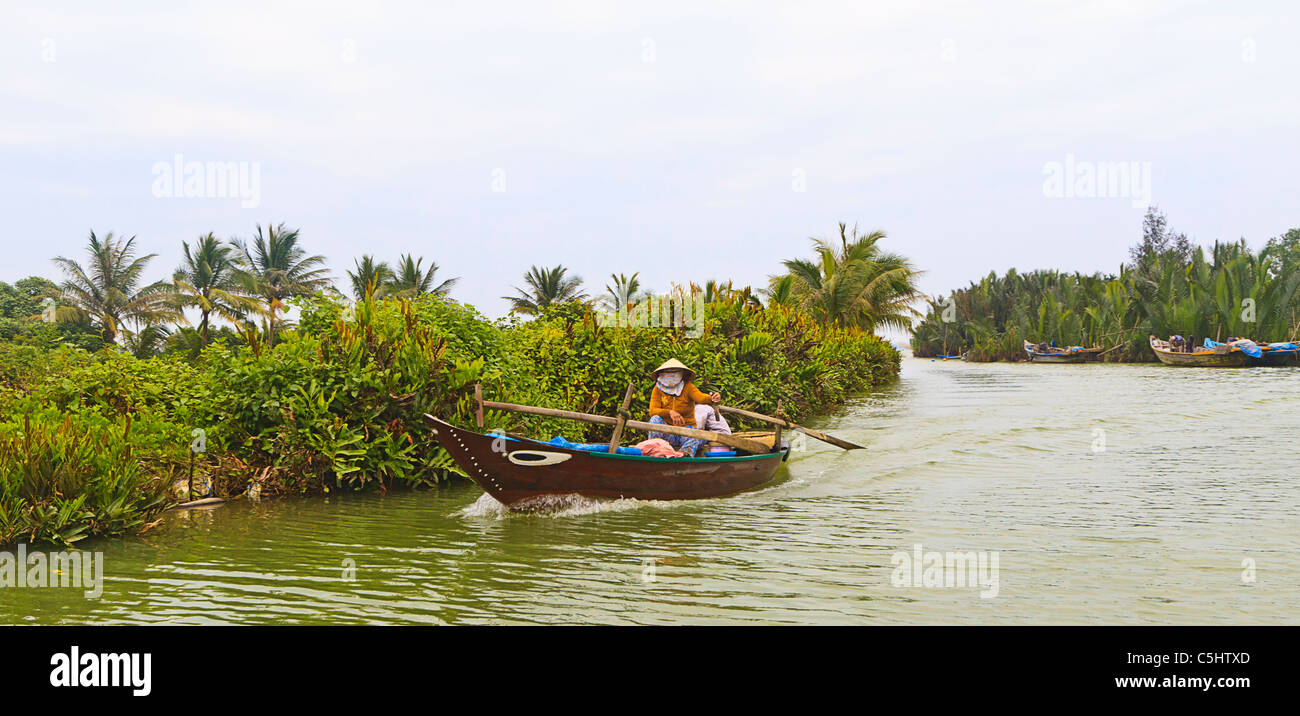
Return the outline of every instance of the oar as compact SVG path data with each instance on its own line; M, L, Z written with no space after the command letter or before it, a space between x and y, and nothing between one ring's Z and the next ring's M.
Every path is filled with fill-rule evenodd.
M847 450L858 449L866 449L866 447L819 431L796 424L787 420L729 406L718 405L717 409L722 411L739 415L800 431L809 436Z

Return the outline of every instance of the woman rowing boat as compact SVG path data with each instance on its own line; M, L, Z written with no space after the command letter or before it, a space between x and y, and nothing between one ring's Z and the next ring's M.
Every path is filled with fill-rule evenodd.
M531 499L543 496L579 494L595 497L665 500L698 499L736 494L768 482L789 454L789 443L774 438L772 445L746 437L724 434L725 424L715 408L721 397L717 392L707 396L692 385L693 371L672 359L654 371L656 382L651 405L652 421L631 420L626 408L620 408L618 419L572 411L483 400L481 386L475 384L476 420L482 430L485 408L548 416L615 426L616 435L624 427L647 432L663 439L662 447L678 437L654 429L697 433L686 424L708 428L714 435L704 435L733 450L680 461L661 459L671 456L617 449L615 440L606 446L545 442L514 436L473 432L426 414L440 445L445 448L465 474L496 499L513 508L524 508ZM720 408L805 434L849 450L862 446L795 424L785 417L775 417L736 408ZM634 392L630 384L623 405L629 404ZM697 453L698 441L691 441L690 452ZM668 427L669 420L683 427Z
M669 359L653 371L655 382L649 406L650 423L690 427L696 427L696 405L712 405L721 402L721 395L716 392L707 395L693 384L694 372L676 359ZM693 457L702 443L701 439L651 431L649 437L663 439L687 457Z

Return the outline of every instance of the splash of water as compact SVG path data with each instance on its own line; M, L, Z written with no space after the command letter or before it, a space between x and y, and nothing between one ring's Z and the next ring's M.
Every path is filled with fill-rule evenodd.
M577 494L543 495L526 499L509 508L485 492L473 503L459 511L463 516L502 519L511 515L529 515L551 517L570 517L609 512L619 512L646 507L661 507L669 504L658 501L646 501L628 498L596 498Z

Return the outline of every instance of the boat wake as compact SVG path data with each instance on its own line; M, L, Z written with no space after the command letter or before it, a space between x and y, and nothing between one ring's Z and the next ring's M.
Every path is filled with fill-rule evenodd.
M502 519L508 516L523 515L554 517L570 517L609 512L620 512L650 506L667 506L666 502L641 500L626 498L594 498L576 494L556 495L544 495L522 501L510 508L493 498L490 494L484 493L473 503L460 511L463 516Z

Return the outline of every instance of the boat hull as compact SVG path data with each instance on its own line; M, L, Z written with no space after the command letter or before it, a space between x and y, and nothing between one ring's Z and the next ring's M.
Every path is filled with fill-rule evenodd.
M1247 365L1247 355L1238 349L1223 354L1205 350L1187 353L1171 351L1157 345L1154 338L1151 342L1151 347L1159 360L1166 365L1192 367L1242 367Z
M1082 363L1095 361L1098 358L1096 353L1079 351L1073 354L1052 354L1030 353L1028 355L1029 362L1047 363Z
M1156 355L1161 362L1167 365L1197 367L1243 367L1246 363L1246 357L1242 354L1215 355L1203 353L1181 354L1157 351Z
M1102 352L1102 348L1086 348L1077 350L1048 353L1034 351L1034 345L1025 340L1024 347L1028 362L1051 363L1059 363L1068 364L1090 362L1097 360Z
M1281 351L1265 350L1260 358L1253 358L1249 360L1249 364L1261 366L1295 366L1300 365L1300 352L1294 351Z
M578 494L591 497L628 498L651 500L681 500L720 497L746 491L770 481L788 454L788 448L768 454L732 457L666 458L595 453L560 447L537 441L488 435L462 429L438 419L431 418L439 442L472 480L499 501L512 507L541 496Z

